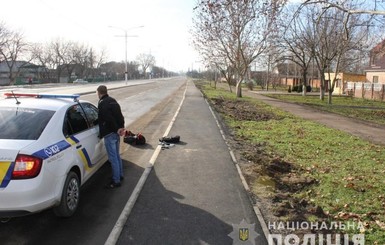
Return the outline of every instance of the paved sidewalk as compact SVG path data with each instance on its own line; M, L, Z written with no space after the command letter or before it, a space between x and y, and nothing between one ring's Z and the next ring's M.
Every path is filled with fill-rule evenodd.
M169 135L181 135L180 143L171 148L162 150L129 218L117 244L234 244L252 244L265 245L267 242L236 168L229 153L228 147L224 141L214 118L200 91L189 81L185 99ZM239 237L242 220L249 229L249 241L245 243L240 243Z
M375 124L342 116L332 113L321 111L310 107L282 101L272 98L263 95L263 94L253 91L249 91L243 90L244 95L260 100L272 106L276 107L300 117L320 123L331 128L337 129L354 135L371 142L377 144L385 145L385 126Z

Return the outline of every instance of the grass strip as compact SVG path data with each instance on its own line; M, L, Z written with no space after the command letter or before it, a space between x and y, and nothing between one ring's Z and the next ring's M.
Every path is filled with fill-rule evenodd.
M299 118L251 98L236 98L234 94L221 88L215 89L207 85L199 86L209 100L214 100L219 98L237 101L246 101L251 104L262 113L273 113L276 117L268 121L237 120L222 113L222 117L235 134L238 140L243 140L247 143L264 143L268 145L268 150L271 154L280 156L286 161L291 163L302 170L302 174L317 180L317 184L311 185L294 194L299 198L304 199L319 206L329 216L331 221L356 222L364 222L364 229L360 231L354 230L344 231L347 233L356 234L364 231L367 244L385 244L385 166L383 162L385 158L385 152L382 146L375 145L351 135L334 129L328 128L320 124ZM288 96L274 95L275 98L284 99L290 98L290 101L303 103L330 109L330 111L336 112L336 109L326 105L322 105L313 98L299 98L295 96ZM353 106L372 106L385 108L385 106L375 102L361 101L355 101ZM351 98L334 98L335 105L352 105ZM380 119L369 116L377 122Z

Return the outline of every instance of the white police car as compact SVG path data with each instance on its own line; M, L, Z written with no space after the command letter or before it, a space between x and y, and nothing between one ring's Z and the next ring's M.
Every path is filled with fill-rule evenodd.
M97 123L98 111L96 107L89 102L78 100L79 95L64 95L5 93L6 98L0 101L0 217L12 217L25 215L53 207L56 215L66 217L73 215L78 206L80 198L80 187L108 160L103 140L98 138L99 130Z

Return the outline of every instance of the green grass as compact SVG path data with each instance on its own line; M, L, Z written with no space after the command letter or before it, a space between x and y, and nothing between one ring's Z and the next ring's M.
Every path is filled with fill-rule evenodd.
M342 115L351 117L372 122L385 125L385 103L380 101L366 100L358 98L354 98L342 96L333 96L331 105L328 104L326 96L324 101L320 100L319 96L303 96L299 94L282 95L276 94L271 94L267 96L290 102L298 103L303 104L319 109L335 113Z
M298 198L303 198L319 206L330 215L331 221L356 222L361 221L366 223L365 237L367 244L384 244L385 222L385 151L383 146L375 145L343 132L325 127L314 122L304 120L250 98L242 98L255 104L261 109L278 114L280 119L266 121L237 121L223 115L227 124L233 129L239 139L245 139L249 142L266 142L272 154L280 156L285 160L303 169L303 174L318 180L318 184L312 185L306 189L295 194ZM334 98L334 105L345 105L385 107L382 103L360 100L353 101L349 98ZM236 100L234 95L222 89L214 89L208 86L203 86L204 94L210 99L219 97ZM335 112L330 106L317 102L317 98L312 97L300 98L296 96L277 96L281 98L322 107ZM358 233L358 231L347 230L348 233ZM348 216L347 220L342 219L343 214Z

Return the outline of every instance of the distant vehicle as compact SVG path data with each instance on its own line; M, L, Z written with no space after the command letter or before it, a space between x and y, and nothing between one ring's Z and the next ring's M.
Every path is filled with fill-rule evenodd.
M99 138L98 115L98 108L89 102L78 99L79 95L29 94L5 93L6 99L0 100L0 158L0 218L22 216L49 208L53 208L55 215L62 217L68 217L74 214L79 204L80 196L80 187L108 160L103 140Z
M77 79L73 81L73 84L86 84L89 82L83 79Z

